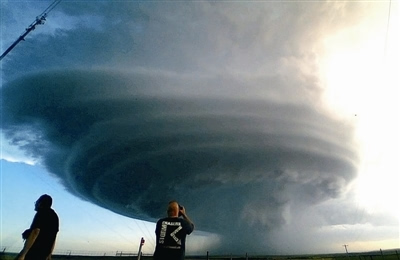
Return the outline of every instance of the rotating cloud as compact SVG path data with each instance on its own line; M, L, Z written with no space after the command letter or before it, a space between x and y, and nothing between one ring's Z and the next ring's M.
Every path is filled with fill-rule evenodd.
M299 97L285 100L285 92L291 88L289 81L267 78L249 78L245 82L234 76L191 77L183 75L112 71L74 70L32 74L12 82L4 87L2 96L3 132L10 141L38 159L48 171L59 177L70 192L80 197L125 216L152 221L164 215L166 202L174 198L186 206L198 229L217 233L223 236L221 248L238 248L245 242L248 251L266 250L270 232L286 224L286 214L293 205L309 206L340 196L347 184L355 177L357 157L353 149L351 126L331 118L326 111L304 100L303 89L298 89Z

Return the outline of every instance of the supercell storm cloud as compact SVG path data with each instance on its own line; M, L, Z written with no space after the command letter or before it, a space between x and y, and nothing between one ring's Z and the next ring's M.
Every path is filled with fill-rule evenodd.
M196 223L197 229L222 234L222 248L232 251L236 247L243 246L243 240L250 239L260 242L245 244L248 251L265 250L270 231L278 229L287 222L287 214L295 214L293 206L304 208L340 196L348 183L356 177L357 156L354 149L351 126L332 117L318 102L318 91L310 96L309 89L297 83L296 94L286 98L286 93L293 90L293 82L284 78L260 77L247 77L245 82L241 76L227 74L206 76L180 75L172 73L107 70L90 70L49 71L27 75L4 85L2 99L3 131L7 138L30 154L36 156L47 169L58 177L69 191L84 199L123 215L151 221L164 215L167 200L176 199L185 205Z
M353 241L363 240L353 231L363 224L375 238L375 226L370 227L370 219L361 217L354 185L363 172L365 149L374 150L361 139L360 125L369 114L360 110L361 102L375 105L375 96L368 98L364 95L364 85L371 81L361 63L370 64L369 56L360 55L366 34L374 29L366 21L374 21L368 12L389 3L349 1L73 1L64 0L52 13L47 22L10 53L2 64L2 131L7 140L36 159L74 195L117 213L137 219L153 221L165 215L165 207L168 200L176 199L186 207L198 230L218 234L215 245L220 253L258 252L262 253L319 251L323 245L339 249L353 237ZM16 9L23 13L29 3L15 2ZM9 24L26 14L15 13L8 18ZM341 101L350 103L351 107L340 107ZM346 62L352 57L360 63ZM382 28L387 28L386 14ZM4 26L4 32L12 32Z

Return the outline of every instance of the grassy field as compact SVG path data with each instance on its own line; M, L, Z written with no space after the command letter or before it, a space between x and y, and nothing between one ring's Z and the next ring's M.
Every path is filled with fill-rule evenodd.
M309 255L275 256L214 256L211 255L207 257L206 255L202 256L186 256L186 260L197 260L201 259L220 260L290 260L400 260L399 254L400 250L387 250L382 252L381 251L360 253L339 254L323 255ZM138 256L88 256L66 255L53 255L51 259L58 260L93 260L97 259L104 260L136 260ZM0 253L0 260L13 260L17 254L9 253ZM154 259L150 256L142 256L140 260L151 260Z

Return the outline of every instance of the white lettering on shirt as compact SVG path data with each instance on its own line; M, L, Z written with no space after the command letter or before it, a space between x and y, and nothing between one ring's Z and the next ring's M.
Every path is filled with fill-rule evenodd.
M181 245L181 240L175 235L182 229L181 222L177 222L163 221L161 225L160 236L159 240L159 244L164 244L165 242L165 238L167 235L167 227L170 226L175 226L177 227L174 231L169 234L175 242L179 245Z

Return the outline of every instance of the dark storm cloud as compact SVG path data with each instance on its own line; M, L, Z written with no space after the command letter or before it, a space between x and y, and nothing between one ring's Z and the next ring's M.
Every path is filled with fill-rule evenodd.
M298 73L298 64L313 72L318 70L315 63L320 50L316 43L321 40L321 34L332 33L345 24L351 23L350 17L355 19L363 10L353 3L297 3L247 2L121 2L103 1L95 3L91 1L78 2L62 1L49 16L47 23L36 30L7 57L7 63L3 63L4 76L6 80L18 78L21 72L36 71L52 68L91 68L100 66L126 68L139 67L170 70L183 72L236 71L274 75L278 73ZM52 33L45 33L48 28L59 24ZM27 56L33 62L26 62Z
M2 96L3 132L9 140L41 159L45 167L60 178L69 191L96 204L127 216L148 220L153 220L164 215L165 203L172 198L187 206L199 229L225 235L221 249L241 252L242 245L249 251L265 251L269 232L285 224L284 211L293 203L309 206L339 196L348 182L355 177L357 159L352 147L352 127L333 119L321 108L292 100L275 99L268 95L260 95L260 87L266 93L282 94L291 86L287 82L269 78L247 78L245 83L237 76L230 75L202 77L157 73L104 71L98 70L44 72L23 77L4 86ZM249 238L260 243L243 244Z
M352 23L363 11L359 4L350 2L250 2L212 2L200 1L182 2L68 1L64 0L50 15L47 22L10 53L2 64L3 78L7 85L2 88L2 130L8 139L34 157L39 158L48 171L58 176L71 193L118 213L140 219L153 220L164 215L165 203L171 199L177 199L187 207L198 228L224 235L220 252L274 252L277 241L270 237L284 226L313 206L341 196L355 176L358 159L352 137L352 125L333 118L324 106L321 97L323 87L318 74L318 62L324 36ZM62 24L51 33L45 33L45 26ZM333 215L325 222L336 223L341 216ZM333 207L321 213L331 215Z

